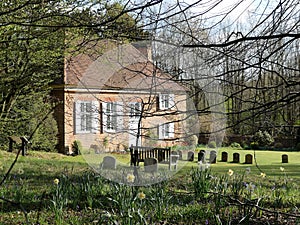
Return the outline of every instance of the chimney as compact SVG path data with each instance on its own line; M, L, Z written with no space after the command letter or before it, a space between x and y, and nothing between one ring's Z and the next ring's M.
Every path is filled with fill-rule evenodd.
M145 56L146 56L147 59L152 62L152 49L151 42L149 41L140 41L138 42L132 43L133 46L137 49Z

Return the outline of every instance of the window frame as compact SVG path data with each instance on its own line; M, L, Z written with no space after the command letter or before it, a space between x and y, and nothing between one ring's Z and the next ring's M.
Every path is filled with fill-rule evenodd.
M160 93L159 96L159 109L164 110L169 110L174 108L175 106L175 95L170 93Z
M123 106L122 102L114 102L110 101L112 102L102 102L102 119L103 117L102 125L103 131L109 133L115 133L121 131L123 127ZM109 121L109 126L107 125L108 123Z
M159 139L171 139L175 137L175 123L173 122L169 122L161 124L159 126Z
M98 132L99 116L99 102L97 101L90 101L86 100L84 101L80 100L75 102L74 113L74 133L77 134L81 134L96 133Z

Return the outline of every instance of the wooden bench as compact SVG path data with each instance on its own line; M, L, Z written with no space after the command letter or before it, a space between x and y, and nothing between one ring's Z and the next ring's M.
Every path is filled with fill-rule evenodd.
M152 147L132 146L130 148L130 157L131 155L130 164L132 166L138 166L140 162L145 162L143 161L147 158L155 158L159 161L158 162L170 161L169 160L171 149L170 147L164 148Z

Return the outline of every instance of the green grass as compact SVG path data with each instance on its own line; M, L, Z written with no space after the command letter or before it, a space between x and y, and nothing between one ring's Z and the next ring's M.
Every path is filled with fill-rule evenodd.
M236 218L241 219L244 214L253 216L251 225L256 223L255 217L261 218L275 214L268 212L260 211L257 215L231 202L231 198L238 195L239 201L249 201L246 199L261 199L259 206L270 211L282 211L292 213L295 209L300 207L300 175L299 170L300 152L263 151L237 150L229 148L218 149L217 164L212 164L207 175L195 170L198 166L196 153L194 162L184 161L183 167L168 181L147 187L133 188L117 184L104 179L92 170L86 160L91 161L96 165L100 164L101 159L90 155L69 156L53 153L29 151L27 156L19 156L18 160L8 177L0 188L0 196L7 200L0 200L0 224L21 224L27 222L20 206L7 201L20 202L26 211L29 224L36 224L37 220L41 224L114 224L144 224L145 220L149 224L159 224L166 220L170 224L191 224L191 219L194 224L205 224L208 220L210 224L217 224L219 217L224 224L234 224ZM15 159L16 153L9 153L5 151L0 151L0 175L2 179ZM244 164L245 154L256 155L256 164ZM116 158L121 162L129 165L129 155L121 155L115 154ZM232 163L232 155L235 151L239 153L241 163ZM228 162L220 162L222 150L228 152ZM289 154L289 163L281 164L281 154ZM146 200L140 200L135 196L141 191L146 194ZM255 184L255 191L251 192L244 186L246 185ZM52 183L55 177L60 180L59 186ZM234 171L233 177L227 174L229 169ZM251 171L248 175L244 173L249 167ZM261 177L262 172L266 174L265 178ZM296 221L294 217L289 217L292 221ZM285 171L279 170L281 166ZM186 154L182 157L186 160Z

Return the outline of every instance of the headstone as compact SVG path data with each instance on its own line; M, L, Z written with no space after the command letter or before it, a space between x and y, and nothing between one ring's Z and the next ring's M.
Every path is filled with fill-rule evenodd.
M239 163L240 161L240 154L238 153L233 153L233 163Z
M182 160L183 158L183 152L180 150L178 150L179 160Z
M288 155L287 154L283 154L282 157L282 163L288 163Z
M100 153L100 149L98 145L94 144L93 143L90 147L90 149L94 150L95 155L96 154L99 154Z
M221 161L223 162L227 162L228 160L228 153L226 152L222 152L221 155Z
M245 157L245 164L252 164L253 162L253 156L250 154L246 154Z
M198 162L202 161L200 162L204 163L205 159L205 150L200 150L198 154Z
M215 150L214 150L210 151L210 153L209 161L212 165L212 163L216 163L217 153Z
M172 150L171 153L171 155L178 155L178 151Z
M158 171L158 160L155 158L147 158L145 159L144 160L144 166L145 172L151 172L153 173Z
M194 161L194 152L192 151L188 151L187 158L188 161Z
M179 155L172 155L171 153L170 157L169 166L169 170L173 169L172 168L173 165L174 167L174 169L177 170L177 164L179 159Z
M101 165L101 168L104 169L116 169L116 158L112 156L105 156L103 159L103 161Z

